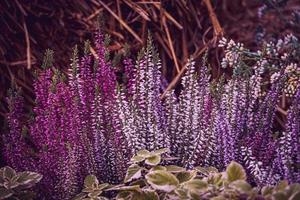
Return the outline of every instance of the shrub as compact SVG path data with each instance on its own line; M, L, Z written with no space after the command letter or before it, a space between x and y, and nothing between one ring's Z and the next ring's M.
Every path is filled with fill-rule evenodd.
M34 116L29 118L23 108L23 100L18 92L13 92L8 99L10 110L8 117L10 132L4 135L4 157L7 163L18 170L35 170L43 175L38 194L47 199L69 199L80 191L80 186L87 175L93 174L103 182L114 184L120 183L126 175L129 158L142 149L153 151L163 148L171 149L170 155L179 159L166 161L166 164L175 164L190 170L197 166L207 167L212 166L221 171L233 161L240 163L248 174L248 181L255 185L275 185L279 180L286 179L291 183L300 181L299 165L300 161L299 152L300 115L299 60L300 51L298 39L290 35L276 43L266 43L261 51L253 52L231 40L221 39L220 46L225 48L225 55L221 66L233 68L233 75L231 79L211 80L206 60L198 68L192 58L188 64L187 70L182 80L182 89L178 97L174 91L169 91L163 100L160 93L165 89L160 71L160 60L150 35L147 45L139 54L135 63L129 58L124 58L123 63L125 71L122 83L117 81L116 70L109 58L109 53L106 47L109 39L100 32L96 34L97 60L87 51L79 59L77 47L75 48L67 81L65 74L54 68L51 63L53 52L46 52L43 70L39 72L34 84L36 103L33 109ZM291 102L285 130L278 135L274 134L274 120L277 109L277 103L282 96L286 96ZM156 155L146 159L148 163L160 161ZM89 43L85 44L85 49L89 49Z

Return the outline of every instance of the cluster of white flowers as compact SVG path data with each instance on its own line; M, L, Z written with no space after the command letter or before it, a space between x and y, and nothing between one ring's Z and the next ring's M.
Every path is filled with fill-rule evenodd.
M227 41L227 39L223 37L220 41L218 46L221 47L225 48L225 55L223 59L221 64L223 68L224 68L228 67L226 66L233 67L239 63L240 57L241 54L244 49L244 45L240 43L237 43L232 40Z

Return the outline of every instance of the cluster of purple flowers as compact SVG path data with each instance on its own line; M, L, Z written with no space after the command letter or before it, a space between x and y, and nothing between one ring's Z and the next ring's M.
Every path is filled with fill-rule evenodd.
M96 36L97 60L87 52L83 57L78 58L78 51L75 47L67 82L63 74L50 66L39 73L34 85L36 104L34 108L34 119L26 119L24 108L24 101L20 94L13 92L8 99L10 110L8 117L10 131L4 135L4 157L7 164L18 170L28 170L40 172L44 176L39 187L39 194L46 199L69 199L78 192L85 176L94 173L102 182L117 183L124 178L130 157L140 149L154 150L166 147L171 150L171 156L177 157L176 163L188 168L196 166L215 166L221 170L233 160L237 161L245 166L253 183L258 185L275 183L282 178L294 182L300 182L300 89L298 85L289 110L285 130L276 138L273 133L277 104L288 79L284 69L289 66L287 62L276 72L280 75L270 84L270 88L262 90L262 81L261 64L263 56L259 58L250 74L246 72L241 45L236 48L234 42L222 41L222 47L228 46L223 63L235 67L233 78L226 81L212 82L205 61L201 67L196 67L195 62L190 59L185 76L182 79L182 89L178 97L174 91L169 91L163 100L160 95L164 89L163 78L160 72L161 62L149 35L147 47L142 49L135 63L131 58L124 58L123 63L126 79L123 83L118 83L114 67L106 58L107 50L104 43L104 36L100 31ZM85 47L89 49L88 42Z

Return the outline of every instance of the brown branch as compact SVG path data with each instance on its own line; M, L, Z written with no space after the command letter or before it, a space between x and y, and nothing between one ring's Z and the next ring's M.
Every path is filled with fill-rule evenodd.
M31 58L31 53L30 42L29 35L25 21L23 23L25 35L26 42L27 48L26 47L27 59L27 69L31 69L31 63L32 65Z
M151 21L147 12L140 7L140 6L135 3L131 1L126 0L122 0L137 13L145 20L147 21Z
M180 70L177 59L174 48L172 42L171 36L168 28L166 23L166 19L164 15L162 20L164 28L166 32L169 45L169 47L171 51L172 56L174 61L177 72L178 74L180 71Z
M283 110L281 107L277 106L276 109L277 111L286 116L287 115L287 111Z
M136 40L140 43L143 44L143 40L127 25L125 21L120 18L119 17L119 16L112 11L107 5L100 0L98 1L113 17L123 26L124 26L125 29L127 29L127 31L131 33Z
M210 19L211 19L212 25L213 25L215 34L217 37L222 36L223 36L224 32L220 24L214 11L212 7L211 2L210 0L203 0L208 10Z
M179 29L182 30L183 28L183 26L172 17L166 10L162 8L160 4L153 4L155 8L156 7L159 11L160 9L163 10L163 13L166 17L167 18Z

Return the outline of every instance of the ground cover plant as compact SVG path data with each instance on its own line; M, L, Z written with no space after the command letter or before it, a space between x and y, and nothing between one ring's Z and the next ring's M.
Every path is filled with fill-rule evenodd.
M232 68L233 74L231 78L222 77L218 80L211 80L208 63L205 58L198 65L191 57L181 83L182 87L180 91L169 91L164 95L166 79L160 73L161 61L149 34L147 46L141 50L136 60L125 56L121 62L124 70L121 77L117 75L116 59L112 60L107 47L110 38L98 32L95 37L97 59L89 53L89 42L85 43L84 54L81 58L75 46L71 66L67 74L52 67L53 53L50 49L46 52L42 70L37 73L34 88L36 98L34 109L30 112L24 109L24 100L20 91L16 88L11 90L8 99L10 111L8 115L9 132L4 134L4 142L3 157L7 164L18 171L30 170L39 173L44 177L36 186L37 199L71 199L82 190L82 198L96 199L103 192L109 199L115 194L113 190L125 190L117 195L119 199L138 199L142 197L133 197L138 189L152 196L147 199L172 199L175 191L179 199L208 199L220 195L219 199L232 199L230 194L237 195L256 191L259 199L268 198L267 193L271 195L282 189L280 194L292 199L298 197L299 185L287 186L300 181L300 135L300 111L299 64L300 46L297 38L291 35L277 41L264 44L261 50L256 52L249 51L242 44L223 38L218 45L226 51L221 65L225 68ZM215 175L222 178L218 184L218 193L210 195L210 189L202 194L201 187L210 188L209 173L202 179L189 182L198 175L190 175L197 165L206 169L211 166ZM284 95L290 103L285 130L274 132L277 105ZM192 178L181 184L179 178L166 170L170 165L176 165ZM160 185L155 182L157 170L171 179L173 186L166 191L164 184ZM142 190L127 185L134 178L139 178L142 173L147 180L147 187ZM146 165L157 167L145 175L141 170L139 163L144 161ZM228 172L232 166L238 170L233 176L242 173L241 177L231 181ZM170 159L161 161L160 153L166 153ZM195 185L196 189L192 191L184 185ZM132 177L128 179L128 173L138 169ZM117 186L125 179L126 186ZM248 190L251 184L259 189ZM267 189L260 193L260 188L267 185ZM273 189L280 180L286 180ZM233 184L229 185L236 180L244 181ZM128 162L132 156L138 154L130 161L136 164ZM117 185L112 188L108 184ZM217 171L227 171L222 174Z

